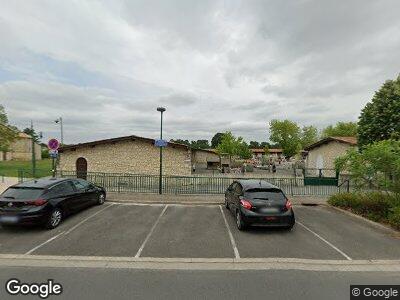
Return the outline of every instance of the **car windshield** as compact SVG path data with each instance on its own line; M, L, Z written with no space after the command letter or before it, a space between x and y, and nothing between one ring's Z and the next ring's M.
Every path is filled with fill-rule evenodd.
M43 193L43 189L33 188L20 188L14 187L6 190L0 197L2 198L20 200L33 200L39 198L42 193Z
M280 202L284 203L286 200L286 198L280 189L263 189L257 188L255 189L250 189L245 192L245 198L251 200L262 200L269 201Z

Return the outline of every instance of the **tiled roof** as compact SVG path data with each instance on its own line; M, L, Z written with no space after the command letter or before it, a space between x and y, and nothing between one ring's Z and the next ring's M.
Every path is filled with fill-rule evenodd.
M357 145L357 138L355 137L328 137L306 147L305 148L304 150L308 151L314 148L318 147L322 145L330 142L335 141L355 146Z

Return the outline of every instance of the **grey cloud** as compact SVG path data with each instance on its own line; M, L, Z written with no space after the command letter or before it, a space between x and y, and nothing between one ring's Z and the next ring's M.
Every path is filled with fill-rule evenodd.
M53 118L62 115L65 120L67 141L74 142L130 134L154 137L158 136L159 114L154 109L160 105L166 106L165 121L166 138L211 138L215 132L229 130L248 139L265 140L267 135L266 125L272 118L290 118L304 125L314 124L320 127L342 120L356 120L360 110L385 80L396 77L399 72L400 35L399 2L394 0L380 1L355 0L340 2L331 0L273 1L258 0L244 1L124 1L94 1L83 5L79 2L54 4L44 2L40 5L18 2L4 4L0 13L0 37L4 44L0 49L0 103L6 106L11 121L21 127L28 126L31 118L48 137L58 133ZM52 67L61 63L70 70L76 67L84 71L68 73ZM82 74L82 82L73 75Z

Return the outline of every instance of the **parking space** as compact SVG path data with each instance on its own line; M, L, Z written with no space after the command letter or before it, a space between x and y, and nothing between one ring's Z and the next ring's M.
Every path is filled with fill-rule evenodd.
M322 235L333 244L346 253L353 259L400 259L400 235L396 236L388 230L378 228L363 220L340 213L332 208L326 207L318 206L313 208L299 207L296 211L297 217L299 221L318 234Z
M227 257L232 257L234 255L225 224L220 211L219 206L206 206L202 207L196 206L191 207L183 206L169 206L159 224L146 245L141 256L150 257L204 257L208 258Z
M68 218L55 230L49 231L38 228L0 228L0 253L47 255L68 255L91 256L183 258L266 258L270 257L289 258L341 260L346 259L400 259L400 239L389 232L371 225L367 222L324 206L311 207L295 206L295 212L298 223L291 231L276 229L255 228L241 232L237 230L233 217L226 209L216 205L201 206L169 205L107 204L91 208Z
M35 254L58 255L72 255L95 256L135 256L143 241L162 210L164 206L133 206L114 205L112 207L94 217L89 221L84 223L74 230L35 251Z
M227 210L227 220L232 231L233 236L236 242L240 257L281 257L315 259L344 259L344 257L334 249L322 241L300 226L296 226L290 231L283 229L271 229L259 227L244 231L238 231L235 226L235 219Z
M0 225L0 253L25 254L42 244L52 239L57 236L62 235L67 231L73 228L87 218L95 214L100 213L105 209L107 209L111 205L107 204L103 206L94 206L78 214L70 216L66 221L60 224L60 226L53 230L49 231L39 227L12 227L2 228Z

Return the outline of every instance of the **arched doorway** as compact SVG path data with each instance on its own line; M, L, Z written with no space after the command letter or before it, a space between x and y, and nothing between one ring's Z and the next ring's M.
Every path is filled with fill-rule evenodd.
M81 157L79 157L76 162L76 166L77 178L81 178L86 180L87 176L87 161L85 158Z

